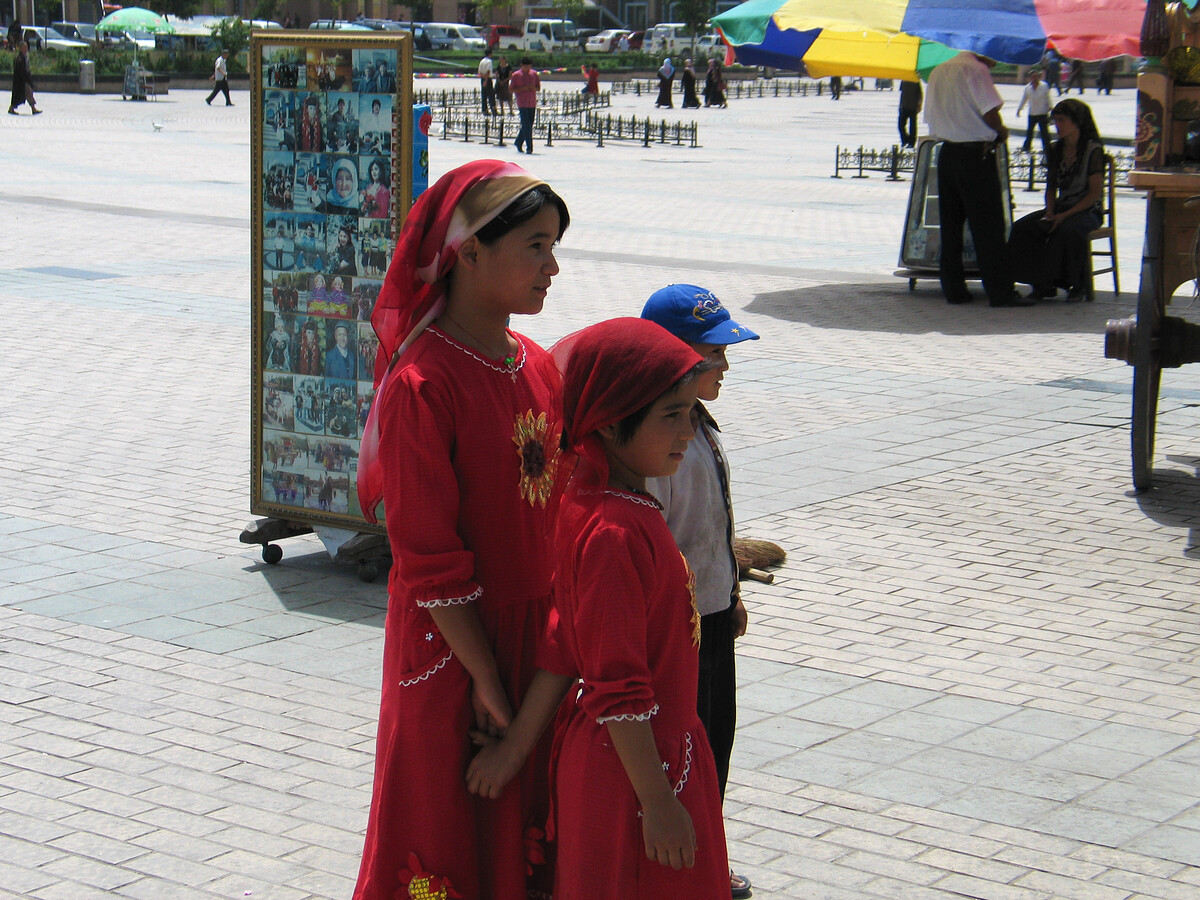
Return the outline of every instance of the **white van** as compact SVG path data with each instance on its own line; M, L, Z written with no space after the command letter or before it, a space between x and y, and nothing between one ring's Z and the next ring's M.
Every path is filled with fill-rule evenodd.
M688 33L688 25L681 23L662 23L646 30L643 43L643 51L653 55L665 54L669 55L690 47L691 39Z
M435 44L441 38L443 47L450 49L462 51L473 51L482 54L485 48L485 42L482 36L473 26L457 23L433 22L425 24L425 29Z
M561 50L576 44L577 37L576 28L572 21L560 19L527 19L524 24L522 41L524 51L548 51Z

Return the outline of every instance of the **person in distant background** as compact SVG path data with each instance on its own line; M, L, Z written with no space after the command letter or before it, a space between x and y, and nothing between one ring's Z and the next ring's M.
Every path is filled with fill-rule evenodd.
M215 61L213 74L209 80L214 81L214 88L206 100L206 104L210 105L219 92L223 92L226 100L226 106L233 106L230 95L228 79L227 62L231 52L227 49L223 49Z
M34 86L29 70L28 59L28 43L21 40L18 46L18 53L14 61L11 98L8 113L12 115L18 115L17 108L24 103L28 103L34 116L43 112L36 107L33 90Z
M917 115L921 110L923 98L923 92L919 81L901 81L900 88L898 125L902 147L915 147L918 129L917 122Z

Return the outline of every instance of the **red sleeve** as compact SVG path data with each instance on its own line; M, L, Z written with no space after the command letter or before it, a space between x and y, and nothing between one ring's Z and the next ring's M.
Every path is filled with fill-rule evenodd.
M648 543L641 534L613 524L604 524L583 537L583 545L577 549L574 620L574 630L580 673L586 687L581 702L585 713L600 723L615 718L648 718L658 710L651 684L647 652L647 587L643 573L654 573L654 564Z
M443 391L409 370L391 387L381 409L381 455L385 520L399 580L406 598L424 606L470 602L480 596L482 590L474 580L474 554L464 546L458 530L460 499L459 486L453 466L454 440L454 414Z

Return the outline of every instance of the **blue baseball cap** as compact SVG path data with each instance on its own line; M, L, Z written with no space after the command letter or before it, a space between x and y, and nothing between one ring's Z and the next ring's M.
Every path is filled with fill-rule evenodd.
M760 338L757 334L733 321L718 297L711 291L695 285L683 284L672 284L653 293L644 306L641 317L657 323L677 337L687 342L720 345L727 345Z

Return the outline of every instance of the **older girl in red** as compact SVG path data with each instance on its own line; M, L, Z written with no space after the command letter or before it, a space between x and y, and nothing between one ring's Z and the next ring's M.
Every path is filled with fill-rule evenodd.
M563 476L570 474L557 516L555 595L557 618L539 662L543 669L504 741L489 744L472 763L467 776L472 789L488 796L511 772L554 709L554 697L574 678L581 679L557 728L553 781L556 852L555 900L729 900L727 858L715 764L696 707L699 629L690 573L666 525L659 503L646 490L646 477L673 475L694 433L691 418L701 357L658 325L641 319L618 319L593 326L563 340L552 351L563 367Z
M355 899L395 900L424 894L480 900L527 900L545 890L540 839L546 804L546 754L533 753L515 780L494 801L469 795L463 778L470 755L470 728L493 734L507 727L533 676L535 641L547 622L551 561L546 551L549 496L557 460L556 369L538 345L505 327L509 315L539 313L557 266L552 250L570 221L565 205L550 188L513 164L480 160L450 172L422 196L410 211L371 322L380 342L376 373L377 394L364 435L358 480L361 506L369 517L382 497L392 554L374 794Z

